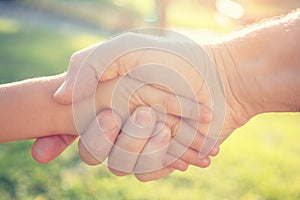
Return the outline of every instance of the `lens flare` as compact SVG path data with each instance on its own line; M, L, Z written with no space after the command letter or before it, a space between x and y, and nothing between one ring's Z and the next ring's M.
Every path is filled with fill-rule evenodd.
M229 0L217 0L216 3L216 7L218 11L234 19L239 19L244 16L244 11L243 7L239 4L233 1Z

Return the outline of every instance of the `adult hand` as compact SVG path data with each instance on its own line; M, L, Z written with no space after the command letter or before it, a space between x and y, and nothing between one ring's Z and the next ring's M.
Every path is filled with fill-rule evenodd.
M216 65L216 69L223 83L223 97L225 100L226 113L224 119L224 125L218 138L219 144L234 130L242 125L250 119L253 115L264 112L279 111L299 111L299 102L295 94L299 94L298 89L297 75L299 71L297 55L299 45L295 45L295 40L299 34L299 10L281 19L272 20L239 33L233 39L223 43L206 47L214 61ZM137 53L130 56L125 56L116 63L112 64L108 74L99 78L105 80L123 73L137 64L143 64L143 61L159 59L164 63L169 63L175 60L171 59L165 55L157 54L144 50L142 54ZM156 47L158 45L152 45L153 40L142 36L128 35L122 39L116 38L114 45L108 44L101 47L99 51L106 55L106 50L110 50L114 47L118 48L118 44L124 45L133 44L138 48L142 39L145 43L141 47L145 47L145 44ZM75 74L68 73L71 81L67 81L61 89L56 95L57 100L63 103L67 103L72 101L72 87L70 86L75 79ZM87 77L92 74L100 75L92 70L97 68L97 56L96 52L87 63L91 67L85 70ZM199 102L205 102L208 106L210 102L205 98L207 94L205 88L200 87L199 93ZM194 77L192 72L190 78L199 86L199 80L206 80L211 76L204 76L199 79L198 74ZM83 98L91 94L91 91L84 91L82 95L76 97ZM95 80L91 80L88 84L94 81L98 81L99 75ZM187 48L182 48L188 52L191 52ZM282 80L279 88L278 80ZM218 113L218 110L213 109L214 113ZM164 44L171 44L169 40ZM284 37L289 40L280 40ZM275 43L273 41L284 41ZM215 89L209 87L210 91ZM179 68L187 65L180 65ZM97 49L96 45L93 49ZM292 98L285 98L287 96Z
M206 47L210 55L214 60L219 74L223 82L224 94L226 102L226 114L224 127L219 141L220 143L236 128L247 122L250 118L256 114L265 112L288 111L299 111L299 102L296 94L299 94L297 78L299 62L297 54L299 45L294 45L298 43L299 27L299 11L294 11L284 17L272 20L268 20L264 23L259 24L239 32L225 42ZM114 67L110 68L110 73L100 77L103 79L108 79L124 72L129 68L148 60L159 59L165 64L173 61L162 55L135 56L140 54L131 54L132 57L124 56L115 63ZM74 66L71 61L68 74L69 79L57 93L56 98L60 102L64 103L72 101L72 86L74 83L76 72L81 64L80 56L84 51L73 56ZM139 36L137 41L136 35L128 34L115 39L114 42L108 42L100 48L101 55L105 55L113 50L118 48L123 45L133 44L138 48L144 38ZM97 66L96 59L89 59L88 64L94 64L91 69ZM148 38L144 43L151 47L153 40ZM280 87L278 89L278 80L283 80ZM97 49L99 45L96 45L89 50ZM85 56L92 51L86 50ZM288 38L288 40L281 40L281 38ZM95 52L92 57L98 56ZM156 37L156 42L160 40ZM287 96L291 98L284 98Z
M97 92L95 95L96 101L91 97L82 102L79 102L73 106L73 115L75 119L79 119L76 124L81 133L81 143L86 145L84 146L91 151L93 156L99 158L100 162L104 160L101 159L104 150L106 152L104 155L108 153L112 145L104 145L105 141L105 137L99 138L93 136L100 134L101 136L101 129L95 130L95 125L91 128L87 128L87 124L93 119L93 102L95 103L96 110L102 110L110 106L112 101L114 103L114 99L118 101L114 105L123 120L128 118L128 114L133 112L136 106L144 104L142 96L152 94L156 94L153 96L164 96L165 92L147 85L144 85L132 93L132 88L136 88L139 86L140 82L125 76L125 77L106 82L99 85ZM174 137L168 153L176 159L169 161L171 165L173 160L175 164L177 158L182 157L182 160L188 163L202 167L206 167L209 163L209 158L199 159L197 151L203 140L201 133L183 121L182 122L176 117L169 115L165 118L164 114L157 112L157 119L153 119L153 123L157 120L164 122L169 126ZM119 140L128 142L127 137L120 137L126 133L122 132L118 138L117 143L122 147L125 142L118 142ZM122 169L118 169L127 172L132 172L133 169ZM141 129L141 130L136 132L142 134L148 132ZM137 151L141 151L141 144ZM136 134L135 130L130 135ZM132 97L126 101L128 96ZM132 164L131 166L134 166L135 159ZM122 129L126 131L126 126ZM131 130L131 128L127 126L127 129ZM134 142L131 144L136 144L139 142ZM92 150L88 147L93 146ZM144 143L148 140L142 140ZM160 159L153 159L154 161ZM101 94L107 94L104 96ZM128 113L127 109L129 109L129 113Z
M172 90L175 94L192 99L192 101L185 104L186 107L179 109L178 102L171 98L162 102L165 108L167 113L195 120L199 117L199 113L195 113L194 107L191 102L195 101L200 102L213 110L214 116L212 123L200 126L200 131L212 139L212 143L206 142L202 149L204 156L208 152L216 141L220 143L229 136L231 132L245 123L254 115L253 108L250 102L252 98L244 91L240 88L243 83L235 72L236 64L228 51L225 43L202 47L192 42L132 33L126 33L105 42L90 47L73 55L70 62L66 80L54 96L55 100L62 104L69 104L73 101L78 101L92 95L99 81L106 81L118 76L122 76L126 74L130 77L148 83L154 82L153 86L165 91ZM211 113L203 111L200 105L200 122L207 122L212 118ZM149 102L148 97L145 100L148 105L153 105L153 102ZM192 90L196 98L188 92L188 88ZM166 82L169 88L163 87ZM74 96L73 91L79 91ZM77 80L79 74L81 81ZM167 68L171 70L164 70Z
M153 119L149 119L148 111L152 112L150 107L138 107L124 125L131 129L131 133L122 132L118 137L119 129L120 117L110 110L104 110L97 115L97 119L92 122L86 130L79 142L79 153L82 160L89 165L97 165L102 163L106 158L110 151L108 165L112 172L117 175L126 175L133 172L139 181L147 181L159 179L171 173L176 169L183 171L187 169L189 162L200 167L208 167L210 163L210 158L199 159L197 152L193 149L200 145L203 140L203 136L197 135L193 144L179 158L175 158L175 155L169 147L175 144L171 137L171 130L168 126L160 122L156 123L154 112L152 115ZM32 155L38 162L45 163L53 159L77 137L53 136L52 137L40 138L33 144ZM220 148L216 147L209 155L216 156ZM140 132L136 132L137 129L145 135L141 138ZM176 143L176 149L179 145L183 146L182 144ZM101 127L100 131L96 128L99 126ZM150 126L146 124L150 122ZM144 124L144 128L140 127Z
M65 82L61 86L54 95L54 99L61 104L71 104L84 99L94 93L99 82L100 81L105 81L114 79L114 78L123 76L133 69L148 63L174 67L182 77L182 79L188 79L193 71L191 72L189 67L179 66L182 62L182 58L178 58L174 60L166 61L164 57L151 57L154 55L143 55L147 53L146 49L151 47L160 49L153 49L163 54L164 48L171 51L182 51L181 46L177 46L180 42L175 43L171 42L166 43L166 41L154 37L143 35L130 33L126 33L109 40L89 47L77 52L71 56ZM171 95L159 101L157 99L155 103L159 103L163 106L167 113L195 120L205 123L209 122L212 117L210 110L203 106L199 106L200 113L195 113L194 110L195 102L188 99L183 98L182 101L185 104L179 105L176 102L177 95ZM176 80L172 80L171 87L179 87L176 91L179 95L184 94L187 89L186 87L180 86ZM155 70L148 75L152 78L158 75ZM150 106L154 102L147 102L147 98L143 98ZM136 74L131 76L133 77L138 76L135 71L131 72ZM159 88L163 90L162 86L155 85ZM143 77L137 79L143 82ZM163 84L159 82L155 84ZM197 84L201 85L204 83L199 83ZM76 95L73 91L77 91Z
M74 86L76 74L79 70L82 63L92 51L100 47L101 49L103 44L98 44L78 52L73 55L70 61L69 67L67 75L67 79L61 88L56 92L55 98L58 102L63 103L72 103L72 87ZM190 105L190 101L187 101L186 106L181 112L176 102L176 97L169 95L165 95L164 99L161 99L168 112L173 114L182 115L189 118L197 118L199 115L199 113L195 113L194 107ZM117 60L115 64L120 64L114 68L115 72L112 73L121 74L127 70L125 68L121 68L125 63L129 68L135 65L130 66L136 59L136 58L132 60L128 59L129 63L126 63L127 58L122 58L123 61L121 62ZM66 144L69 144L69 142L74 140L74 136L65 135L59 136L54 136L52 140L51 137L42 138L41 140L46 142L48 139L50 144L53 141L66 141ZM209 121L211 118L211 114L205 107L201 106L198 108L201 112L200 121L205 122ZM87 94L91 94L93 90L88 80L83 87L85 87L84 91L87 91ZM115 42L111 43L111 41L104 43L111 50L120 45ZM90 81L91 79L89 78L97 75L92 73L94 72L89 73L90 68L88 67L83 76L87 77ZM110 73L105 73L102 77L103 81L115 77L111 75L111 71ZM116 39L116 41L123 40L132 36L128 35L123 35ZM57 147L57 148L54 152L62 152L66 146L64 145ZM42 161L39 162L46 162L50 161L53 156L49 155L49 159ZM108 50L105 46L104 51ZM36 143L39 143L39 138ZM85 95L83 93L82 99ZM105 53L109 55L109 52ZM118 69L121 72L117 72Z
M185 79L196 94L196 100L204 103L208 106L212 107L208 87L205 83L209 81L219 83L209 89L216 92L226 105L230 112L226 112L225 123L222 131L218 130L216 132L221 132L220 137L215 137L211 143L208 142L208 147L204 148L204 157L210 151L215 141L221 138L220 142L239 125L235 123L246 119L238 112L234 112L231 110L238 111L241 106L232 96L227 80L227 76L217 64L217 70L207 54L197 45L189 43L182 43L172 40L166 40L156 37L147 36L139 34L125 34L104 43L93 46L72 56L70 63L66 81L60 89L55 95L55 99L61 103L71 103L73 96L75 101L81 100L91 95L95 89L99 80L106 80L126 73L137 66L145 65L154 62L169 67L174 70ZM143 99L147 104L151 105L159 103L165 105L166 112L191 119L199 118L199 114L195 110L192 101L186 101L185 107L181 110L176 98L171 95L165 95L165 100L159 99L155 101L148 101L155 99L156 95L150 95ZM149 80L148 78L159 78L158 84L164 79L169 80L169 84L176 94L193 98L191 95L186 93L187 89L186 85L182 84L178 84L178 79L166 73L157 74L156 71L152 72L145 70L141 70L138 72L133 70L128 75L143 82ZM207 122L211 117L210 113L198 106L202 110L199 122L203 121ZM201 62L196 64L202 66L202 70L195 69L191 63L187 62L186 57ZM226 84L224 87L225 95L221 89L218 78L218 72ZM222 113L215 116L214 120L217 124L223 122L219 116L223 117ZM132 48L131 43L138 50L119 56L120 52L125 53ZM200 127L202 133L207 133L210 126L206 125ZM169 91L165 88L155 84L151 85L165 91ZM113 51L121 47L125 47L116 53L119 57L115 58L116 54ZM77 74L81 76L81 81L76 81ZM74 88L78 91L76 96L73 94ZM107 60L102 60L102 58L107 58ZM218 110L214 108L214 113ZM139 47L148 47L142 49ZM229 91L229 95L225 94ZM166 49L171 51L164 51ZM106 69L105 73L102 72Z

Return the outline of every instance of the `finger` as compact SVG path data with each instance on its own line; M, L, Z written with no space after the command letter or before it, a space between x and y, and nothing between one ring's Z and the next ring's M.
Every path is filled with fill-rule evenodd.
M98 165L102 163L102 162L96 159L82 143L82 142L80 139L78 142L78 153L81 160L88 165Z
M168 115L165 121L166 125L171 127L173 138L171 144L172 148L168 149L169 155L175 155L168 159L167 160L167 164L173 168L177 169L181 171L186 171L185 166L178 165L178 167L172 166L171 164L179 159L183 161L188 164L192 164L201 167L206 167L210 164L210 159L206 156L214 156L218 154L219 150L219 144L213 146L212 150L207 155L203 157L199 157L199 150L203 143L205 137L191 125L185 122L185 120L181 120L174 116ZM164 118L161 114L157 113L157 121L163 121ZM180 144L174 146L175 142ZM182 159L181 156L185 156ZM175 164L180 164L179 162Z
M209 152L208 156L213 156L213 157L218 155L220 151L220 148L218 143L216 147L216 144L213 149L212 148L212 152L211 150L210 153ZM199 156L200 158L202 157L200 156Z
M181 120L175 117L168 116L166 123L171 127L172 133L174 137L172 141L168 150L168 154L173 155L173 160L169 158L167 165L171 164L173 162L177 159L181 159L189 164L201 167L206 167L210 164L210 160L207 156L201 159L199 157L199 149L203 141L204 136L200 133L193 127L189 124L184 121L186 120ZM217 146L215 151L214 149L213 153L219 150ZM157 117L159 120L161 117L159 114Z
M135 176L138 180L142 182L146 182L151 181L158 180L172 173L175 169L174 169L170 167L166 167L162 169L154 172L145 173L141 174L135 174Z
M153 136L148 141L140 155L137 161L134 169L134 173L143 173L156 171L162 169L164 164L164 159L165 155L167 152L169 144L171 140L171 129L166 126L163 125L165 124L160 122L158 123L157 123L155 128L153 132Z
M196 128L201 129L200 127L196 127L192 126L184 120L181 120L180 123L177 133L174 139L181 143L181 144L194 150L199 152L203 146L203 143L207 140L211 140L211 142L208 151L207 149L207 153L204 157L203 155L202 158L206 157L207 155L212 156L214 156L218 154L219 150L219 145L213 142L215 141L211 139L210 138L205 136L199 131ZM199 125L197 126L204 126L201 124L196 123Z
M156 126L155 134L158 130L159 133L152 137L148 142L139 158L137 163L135 167L135 177L139 180L143 182L160 179L168 175L174 171L174 169L168 166L168 167L163 166L164 164L164 157L167 151L171 137L170 128L166 127L161 123Z
M188 163L183 160L179 158L175 158L171 155L167 153L171 139L171 131L167 126L160 122L159 122L156 127L154 131L155 134L160 130L158 134L151 138L146 145L142 153L139 158L134 170L135 173L142 173L142 174L148 171L153 171L153 170L157 171L167 166L182 171L186 171L188 167Z
M217 155L219 151L219 147L221 143L220 140L221 136L219 136L221 132L219 131L221 130L215 130L215 127L222 126L211 123L209 124L201 124L197 122L187 119L188 120L183 120L191 127L198 130L198 132L203 136L199 141L195 136L195 140L197 144L198 148L195 150L199 151L199 158L203 158L207 156L213 156Z
M112 112L112 110L104 110L97 115L97 117L90 125L80 138L78 145L79 154L82 161L89 165L96 165L102 163L107 157L116 139L119 132L119 127L121 123L121 119L117 114Z
M32 146L31 153L33 158L38 162L42 164L45 164L53 160L64 151L67 147L73 143L73 142L77 137L78 136L68 135L51 135L53 136L49 136L36 139Z
M179 170L179 171L183 171L183 172L187 170L189 165L190 164L180 158L176 158L168 153L166 153L164 160L164 165L168 165L168 167Z
M187 169L187 163L179 159L178 159L169 166L164 166L164 159L166 158L166 154L169 144L171 140L171 133L169 128L162 123L158 123L155 128L154 133L158 133L150 139L144 149L137 162L134 170L135 174L135 177L139 180L143 182L160 179L168 175L172 172L177 168L183 171ZM184 166L184 169L181 167Z
M153 106L154 105L160 105L164 108L166 113L194 120L204 123L209 123L212 118L212 113L210 109L204 105L190 99L174 94L165 91L154 87L153 86L145 85L138 90L137 94L134 95L136 101L140 104L145 104Z
M74 86L76 81L76 78L79 72L81 73L80 76L82 76L86 77L82 88L78 88L81 89L85 89L81 91L83 92L82 96L87 96L91 95L95 88L95 86L98 82L97 78L97 74L95 74L95 71L90 67L85 68L87 69L81 70L81 67L84 61L88 56L99 44L95 44L97 45L94 45L79 51L73 54L70 59L68 69L66 76L66 80L64 82L56 92L55 91L54 97L55 101L56 101L61 104L67 105L72 103L73 93Z
M130 101L131 105L152 105L153 109L159 112L166 113L186 118L193 119L198 122L209 122L212 118L210 109L205 106L194 101L188 98L173 94L158 88L149 85L137 80L131 78L127 76L124 76L116 81L116 86L113 91L114 91L113 95L117 95L121 97L119 98L113 98L112 105L117 105L125 101L120 101L121 98L125 99L126 101ZM101 92L96 94L101 96Z
M156 37L147 36L143 34L126 33L110 39L110 40L86 49L72 56L69 69L67 75L67 79L65 83L57 92L55 95L55 99L64 104L69 104L72 100L77 101L91 95L94 91L96 83L94 82L109 80L126 73L131 69L149 60L146 59L140 60L140 58L138 63L138 54L130 54L130 52L147 48L157 48L159 49L164 48L174 51L179 50L178 54L185 52L182 48L178 48L177 44L174 50L174 44L168 44L166 41L162 42ZM78 90L76 95L72 94L74 90L73 89L75 85ZM151 62L156 62L157 60L150 56ZM162 59L158 56L158 61L162 61L166 59Z
M108 161L108 165L111 172L115 174L120 176L125 175L132 172L138 158L139 154L143 149L148 140L151 136L155 126L156 120L155 114L151 108L146 106L142 106L137 108L127 121L123 127L121 132L110 154Z
M203 132L196 130L198 129L202 130L202 128L203 124L201 124L195 121L189 120L188 119L189 123L187 123L187 120L181 119L177 117L171 115L167 115L167 118L164 114L160 113L156 113L158 122L159 121L165 121L168 126L171 127L172 137L174 137L173 139L180 143L187 148L190 148L198 152L200 151L206 138L210 139L208 138L201 133ZM211 143L211 146L212 145L207 153L204 157L209 156L214 156L218 154L219 150L219 144L217 143ZM205 127L207 127L206 124Z
M168 153L176 158L179 158L188 163L198 167L205 168L209 166L210 164L210 159L211 158L207 157L201 159L199 158L199 154L198 152L188 148L184 146L180 143L175 140L172 140L172 141L169 148Z
M134 46L130 43L123 44L127 41L124 34L117 37L111 39L107 41L94 45L76 53L72 55L70 60L66 80L54 95L55 100L59 103L64 104L70 104L81 100L93 94L96 88L99 80L100 81L110 80L126 72L125 67L127 66L122 66L122 68L117 68L119 67L118 62L114 62L119 57L133 48ZM130 64L127 61L126 64ZM124 38L124 40L120 38ZM127 59L125 55L126 61Z
M154 172L145 173L141 174L135 174L135 176L139 181L143 182L147 182L161 179L162 178L169 175L170 174L176 170L170 167L166 167L162 169Z

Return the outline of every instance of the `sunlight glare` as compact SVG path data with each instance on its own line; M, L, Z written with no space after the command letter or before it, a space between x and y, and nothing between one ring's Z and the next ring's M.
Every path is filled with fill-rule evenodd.
M216 3L216 7L218 11L234 19L239 19L244 15L244 11L243 7L239 4L231 0L217 0Z

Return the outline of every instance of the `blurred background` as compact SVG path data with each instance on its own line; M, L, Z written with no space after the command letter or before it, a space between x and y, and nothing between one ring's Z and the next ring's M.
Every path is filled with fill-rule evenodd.
M87 166L80 161L77 154L77 145L75 144L54 161L46 165L40 165L31 158L30 151L32 141L27 141L4 144L0 144L0 199L33 199L37 200L52 199L207 199L273 199L300 199L300 144L300 114L267 114L256 117L242 128L238 130L222 145L220 155L213 159L211 167L207 169L200 169L192 167L185 173L176 172L162 180L148 183L140 183L131 176L125 177L116 177L110 174L104 166L92 167ZM245 25L258 22L264 18L284 14L300 6L300 0L281 1L277 0L219 0L215 1L203 0L90 0L83 1L75 0L28 0L18 1L0 0L0 83L6 83L32 77L50 75L60 73L66 70L69 58L73 52L126 30L143 26L167 27L182 32L203 43L209 43Z

